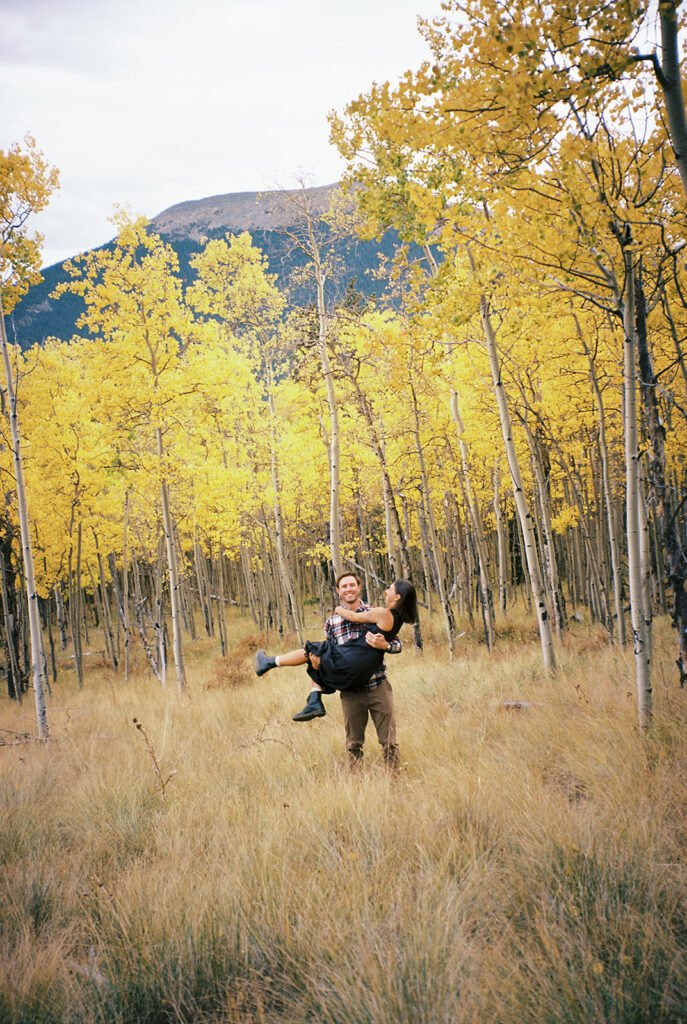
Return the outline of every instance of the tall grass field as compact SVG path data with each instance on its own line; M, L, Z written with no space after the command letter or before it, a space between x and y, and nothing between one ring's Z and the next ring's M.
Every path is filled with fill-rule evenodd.
M166 1024L172 1022L343 1024L676 1024L687 1021L687 695L678 685L674 634L665 620L654 624L654 722L647 737L637 732L633 653L612 648L597 627L575 623L559 646L560 672L547 678L532 625L515 614L501 626L495 653L465 636L454 660L448 661L439 627L425 622L426 650L418 656L406 628L404 653L387 661L396 701L402 770L386 772L372 725L368 731L364 768L351 774L345 766L339 696L326 697L327 717L303 725L290 721L309 691L303 669L281 669L256 679L251 654L264 640L240 617L231 622L232 649L224 660L210 639L188 647L189 695L178 696L174 679L163 689L140 661L128 682L91 656L83 690L65 656L49 702L50 741L38 743L31 694L20 705L0 696L0 1021L13 1024Z

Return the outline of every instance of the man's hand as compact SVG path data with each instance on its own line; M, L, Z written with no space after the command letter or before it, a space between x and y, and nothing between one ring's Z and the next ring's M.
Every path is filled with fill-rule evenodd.
M320 657L311 653L309 656L309 662L311 666L314 670L318 670L320 666L320 661L321 661Z
M371 646L376 649L384 651L388 651L389 644L382 634L377 632L373 633L368 631L365 635L366 642Z

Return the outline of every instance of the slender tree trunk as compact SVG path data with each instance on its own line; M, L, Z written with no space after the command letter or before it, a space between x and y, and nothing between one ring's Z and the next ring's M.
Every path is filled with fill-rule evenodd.
M540 442L532 434L526 422L525 426L531 451L534 475L537 486L541 516L543 559L549 584L556 633L559 640L566 621L566 616L563 597L561 591L554 537L551 521L549 490L543 464Z
M129 644L127 614L125 610L125 602L119 580L114 553L108 554L108 565L110 570L116 610L118 615L118 619L121 623L124 635L125 678L128 682L128 660Z
M142 592L139 566L137 560L132 558L132 571L134 587L134 611L135 619L142 645L152 671L161 684L162 679L159 667L158 659L147 637L144 613L145 605L149 599Z
M384 505L388 563L391 571L396 578L400 578L403 572L399 546L394 540L398 542L399 538L395 531L394 502L393 493L388 473L386 469L386 455L384 434L380 427L378 438L378 444L379 450L376 454L382 473L382 488ZM368 423L368 427L373 430L373 422L370 415ZM359 391L359 398L362 402L362 392Z
M625 620L622 597L622 583L619 542L617 533L609 466L609 452L606 432L604 404L596 373L593 356L587 346L578 322L577 327L579 337L583 344L588 358L590 377L594 393L597 410L599 438L599 448L601 461L603 489L605 502L610 551L617 633L617 639L620 646L624 646L626 642Z
M338 405L327 345L327 321L324 297L324 288L325 274L321 263L319 247L315 239L312 221L308 220L308 224L315 272L318 320L318 349L322 371L325 383L330 416L330 435L328 441L328 451L330 478L330 544L331 558L334 577L338 577L342 570L340 522L340 436L338 416Z
M129 614L129 591L128 587L129 577L127 540L128 542L129 502L129 495L127 491L125 499L122 564L122 597L123 613L122 622L124 633L125 655L125 679L128 683L130 673L131 632Z
M425 535L421 520L422 512L421 506L417 504L417 515L420 522L420 551L422 568L425 585L426 601L429 615L433 615L433 599L432 580L430 562Z
M367 526L361 496L358 487L356 487L355 496L358 531L359 557L363 570L366 599L374 605L376 602L371 600L371 596L373 591L372 583L373 579L373 572L367 534Z
M460 514L459 508L454 497L453 502L453 519L455 524L456 546L457 557L456 562L457 572L454 588L459 585L462 605L461 609L467 614L470 632L474 633L475 628L471 592L471 576L468 555L468 548L469 544Z
M647 642L649 663L653 664L653 594L649 519L645 491L643 467L640 456L639 475L639 489L638 504L640 559L644 615L645 621L645 631Z
M118 652L116 648L114 632L112 625L112 620L107 589L103 562L96 536L96 552L98 563L100 582L100 586L101 602L103 614L103 630L105 634L109 639L112 655L113 665L116 673L118 670Z
M161 481L161 500L164 537L166 546L170 594L170 606L172 622L173 650L178 689L181 694L187 690L187 683L184 656L180 606L180 584L177 565L177 558L174 529L166 480L164 475ZM156 430L158 457L161 468L164 455L162 431L159 426Z
M661 285L661 296L664 313L669 325L676 353L678 363L681 371L685 394L687 397L687 363L682 350L682 346L674 319L672 313L667 293L665 286Z
M500 460L496 459L493 478L493 503L497 537L498 582L499 598L499 606L502 614L505 614L507 606L507 591L508 583L507 560L507 545L504 524L504 520L500 497Z
M10 595L7 583L6 559L7 545L3 545L0 554L0 580L2 591L3 619L5 631L5 644L7 655L7 663L6 672L9 697L21 703L22 697L22 687L17 656L16 639L16 607L13 608L10 602ZM11 539L9 547L11 553Z
M166 686L167 678L167 634L164 611L164 573L163 568L166 539L163 533L158 545L158 551L154 584L154 600L155 614L154 629L156 637L157 655L161 686Z
M225 558L221 541L218 546L217 573L217 583L218 597L217 618L220 640L221 656L226 657L226 631L225 608Z
M418 405L415 390L411 382L410 388L413 401L415 447L419 463L422 495L426 509L426 518L430 556L435 568L435 578L439 599L443 610L447 637L449 658L453 657L455 645L455 635L456 631L453 611L447 595L444 560L439 544L431 501L428 478L420 436Z
M40 740L47 740L49 736L46 696L47 681L45 671L32 546L31 542L28 504L25 486L20 432L13 373L4 323L4 314L0 297L0 339L2 348L11 435L23 562L27 593L31 642L31 654L37 721Z
M400 555L401 569L404 578L412 583L413 575L405 534L402 528L391 484L381 436L376 427L368 401L354 376L349 375L349 379L353 385L359 407L367 426L372 446L382 474L385 497L388 504L395 541L395 545ZM417 649L422 651L422 639L419 621L414 624L414 641Z
M679 24L678 11L681 5L681 0L660 0L658 7L660 19L662 60L659 68L655 63L657 76L663 92L671 140L686 199L687 197L687 120L680 68L678 33Z
M450 400L451 411L457 430L461 455L463 487L470 517L478 560L486 643L489 650L493 649L495 641L494 609L486 541L485 541L480 512L472 490L469 471L467 445L463 439L464 427L459 409L457 392L453 389Z
M522 532L532 595L537 615L544 667L548 672L555 672L557 666L550 618L546 600L546 591L537 554L532 521L526 498L516 449L512 436L511 422L507 399L501 375L496 339L485 295L480 298L480 313L490 364L493 384L501 425L507 459L513 484L516 507Z
M638 289L636 318L640 376L640 389L648 435L649 483L649 495L658 525L663 558L673 601L671 615L678 637L678 655L677 664L681 687L687 681L687 562L682 546L679 529L680 523L685 521L684 503L678 499L673 511L670 500L670 490L666 478L665 430L660 415L657 396L657 379L654 373L647 335L645 301L642 289Z
M68 629L67 620L62 593L59 585L55 585L54 590L56 612L60 637L61 649L66 651L68 640Z
M254 583L250 563L245 548L245 541L240 546L240 557L242 570L244 578L250 613L257 627L262 628L262 615L258 616L257 603L256 597L254 591Z
M303 644L301 623L299 617L293 580L285 550L283 531L281 504L281 489L277 458L278 445L277 432L277 415L273 392L273 377L272 368L268 365L267 369L268 375L267 387L270 422L271 454L271 468L273 495L273 512L275 544L281 585L285 597L289 605L288 609L298 640L299 646Z
M651 721L652 703L651 670L643 595L640 552L639 485L639 458L636 395L635 271L629 230L621 242L625 265L625 293L623 303L623 315L625 339L624 347L625 449L626 481L626 504L630 606L635 659L639 726L642 731L647 729Z
M105 618L101 595L90 565L87 561L86 566L88 571L95 603L103 628L103 638L105 645L105 656L110 659L113 667L116 672L117 661L112 638L105 625Z
M559 448L558 459L568 478L573 497L578 510L580 527L585 543L585 549L587 553L587 569L589 577L592 582L597 601L597 614L609 632L609 637L613 635L612 622L612 616L603 574L598 562L595 549L585 513L585 500L576 482L575 477L560 449Z
M70 545L68 560L69 586L69 617L74 657L78 683L80 689L84 687L81 635L80 595L81 553L81 525L79 524L77 535L76 570L72 570L72 546Z
M194 540L194 563L198 592L199 602L205 625L206 635L212 638L214 631L214 627L209 586L209 583L205 569L205 557L196 538Z

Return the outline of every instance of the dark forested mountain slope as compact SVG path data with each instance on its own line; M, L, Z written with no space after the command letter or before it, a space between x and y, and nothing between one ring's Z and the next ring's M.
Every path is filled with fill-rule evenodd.
M227 194L179 203L162 212L151 220L151 228L172 245L178 255L182 275L190 281L189 259L203 246L205 240L248 230L254 242L266 255L270 271L275 274L281 287L289 288L293 271L304 263L304 256L296 250L283 231L297 220L298 211L293 199L303 199L303 192L254 192ZM69 278L62 262L44 269L42 282L31 288L6 321L9 339L27 348L52 336L67 340L76 332L76 320L83 306L80 297L69 295L57 299L50 297L57 284ZM359 293L366 296L381 292L382 284L373 275L383 257L392 255L398 240L395 232L387 232L381 240L363 241L353 235L332 242L332 248L339 258L337 275L328 282L330 302L342 297L351 281ZM309 207L314 214L324 213L335 185L306 190ZM314 300L304 285L292 295L297 302L304 303ZM113 247L113 241L102 248Z

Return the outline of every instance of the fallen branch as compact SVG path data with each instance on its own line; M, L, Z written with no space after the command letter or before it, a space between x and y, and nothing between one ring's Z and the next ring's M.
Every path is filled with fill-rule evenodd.
M238 744L234 749L247 749L258 744L262 744L272 742L286 746L295 758L297 757L292 741L264 735L266 728L275 723L267 722L259 729L257 734L252 738Z
M27 743L39 741L39 737L27 732L18 732L7 729L0 729L0 746L6 746L21 745ZM5 736L14 737L11 739L6 739Z
M536 702L524 700L506 700L499 703L499 708L505 710L525 710L533 708L537 708L542 706L541 702Z

